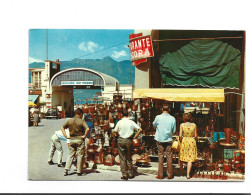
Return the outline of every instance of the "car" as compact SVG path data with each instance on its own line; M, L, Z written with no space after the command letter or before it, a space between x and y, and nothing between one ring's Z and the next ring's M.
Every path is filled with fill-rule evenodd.
M45 114L45 118L48 118L46 119L50 118L54 118L59 119L60 118L60 114L58 109L56 108L49 108Z

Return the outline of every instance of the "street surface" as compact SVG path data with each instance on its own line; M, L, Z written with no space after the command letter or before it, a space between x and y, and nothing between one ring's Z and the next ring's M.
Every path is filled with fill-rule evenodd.
M63 176L64 168L60 167L57 167L57 153L56 151L53 160L55 164L49 166L47 162L48 160L48 155L50 147L50 139L54 132L55 131L60 129L62 125L67 119L42 119L38 127L29 126L29 144L28 175L28 179L33 180L104 180L108 180L112 181L119 180L120 182L121 173L117 171L97 170L96 169L93 173L89 167L85 172L88 173L84 176L77 176L76 171L76 167L72 166L71 170L68 176ZM132 180L156 180L154 175L138 175ZM65 162L68 154L68 148L66 142L62 142L64 152L63 157L63 162Z
M87 174L79 177L76 173L76 168L73 164L68 176L64 176L64 167L57 167L57 152L55 152L53 162L56 163L52 165L48 165L48 155L50 147L50 139L56 130L59 130L64 123L68 119L42 119L38 127L31 126L28 128L29 132L29 147L28 170L28 179L33 180L43 180L47 181L58 180L79 180L83 181L86 180L93 181L97 180L104 181L120 181L121 174L119 171L103 170L99 169L93 170L89 167L83 171ZM145 181L155 181L159 182L180 181L220 181L218 180L213 180L194 178L187 180L186 177L175 176L174 179L170 180L165 179L161 180L155 179L156 175L150 174L139 174L132 180ZM65 164L68 153L68 148L66 142L62 141L63 149L64 153L63 156L63 162ZM235 180L229 179L228 181L237 181ZM153 165L157 167L157 162Z

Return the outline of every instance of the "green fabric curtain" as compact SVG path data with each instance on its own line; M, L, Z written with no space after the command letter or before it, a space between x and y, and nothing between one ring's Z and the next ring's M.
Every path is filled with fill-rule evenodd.
M160 65L160 70L164 83L168 85L185 86L190 86L199 85L212 87L235 88L239 88L239 73L241 58L241 52L230 45L221 41L215 40L195 40L184 46L175 52L168 52L164 55L162 55L159 61Z

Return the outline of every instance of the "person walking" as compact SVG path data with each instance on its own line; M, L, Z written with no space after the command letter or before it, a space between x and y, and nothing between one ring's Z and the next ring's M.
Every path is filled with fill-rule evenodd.
M39 120L39 111L36 107L33 114L34 119L33 124L33 126L38 126Z
M153 125L156 129L155 137L156 143L158 150L158 175L155 177L158 179L163 179L163 165L164 155L166 152L167 162L167 178L172 180L173 176L172 157L172 135L175 133L176 129L176 122L174 117L169 114L170 110L169 105L163 105L162 111L163 113L159 115L157 115L153 123Z
M122 112L123 118L119 120L115 127L115 128L112 133L118 133L119 136L118 141L118 150L120 161L120 166L122 174L121 180L125 180L132 179L135 177L133 172L132 163L132 140L137 138L142 131L142 129L133 121L129 119L128 118L128 114L127 110ZM133 138L134 130L138 130L135 136Z
M180 154L179 160L181 161L181 165L183 168L183 162L187 162L187 179L190 179L190 174L192 166L192 162L196 161L197 157L197 151L196 140L198 139L197 130L196 124L192 122L192 115L189 113L187 113L183 115L183 122L185 123L180 124L180 126L179 139L181 143L180 150Z
M63 134L61 130L58 130L52 135L51 140L51 144L49 153L48 164L51 165L53 164L53 157L56 150L58 154L58 167L62 167L63 166L62 163L63 149L61 141L67 141L68 145L70 142L70 140L66 138ZM69 137L69 129L64 130L66 131L67 137Z
M77 175L80 176L82 175L83 161L84 154L85 148L85 139L89 133L89 129L86 123L82 118L83 117L83 113L82 109L78 108L75 113L75 117L71 119L68 120L61 128L63 135L69 139L70 139L69 148L69 152L66 163L65 169L64 176L68 176L68 172L71 168L75 153L76 155L77 153ZM69 128L70 136L67 136L65 130L67 128Z

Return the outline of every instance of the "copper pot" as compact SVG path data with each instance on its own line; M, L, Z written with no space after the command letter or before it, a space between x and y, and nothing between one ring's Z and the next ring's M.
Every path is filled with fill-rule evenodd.
M214 171L215 169L215 164L212 162L211 162L207 164L206 169L208 171Z
M136 154L140 154L141 152L141 148L139 147L134 147L133 149L133 153Z
M109 107L109 112L114 113L115 111L115 109L113 105Z
M102 114L105 116L108 116L108 110L104 109Z
M92 114L94 114L95 108L92 106L88 108L88 112Z
M147 109L145 106L142 106L141 108L141 112L145 113Z
M226 139L226 143L229 144L230 144L232 131L233 131L233 128L224 128L224 131Z
M150 106L149 102L147 101L145 104L145 108L148 109Z
M215 147L215 144L213 143L212 142L209 146L209 147L212 151Z
M123 106L121 103L118 103L117 106L117 110L120 111L122 110Z
M115 165L114 164L115 159L113 155L109 154L104 158L104 165L111 166Z
M94 125L97 126L99 125L99 121L96 119L94 119Z
M144 122L144 118L142 117L140 117L139 120L140 123L143 123Z
M88 105L86 103L82 109L84 113L88 113Z
M139 147L140 145L140 140L138 139L133 139L133 142L132 140L133 147Z
M138 105L133 104L132 106L131 104L131 110L133 111L137 111L138 109Z
M118 148L113 148L112 151L112 153L115 157L118 153Z
M224 172L228 172L228 174L231 170L232 166L230 161L226 160L225 162L224 160L223 168Z
M99 105L99 111L102 113L104 110L104 105L100 104Z

